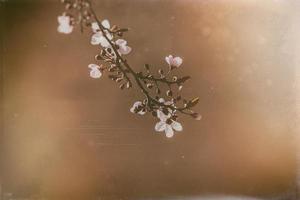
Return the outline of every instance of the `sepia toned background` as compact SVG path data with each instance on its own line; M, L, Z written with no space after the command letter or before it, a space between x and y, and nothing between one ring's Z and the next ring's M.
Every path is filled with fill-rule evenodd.
M183 92L186 97L200 96L200 101L196 109L202 116L202 121L195 121L185 117L181 118L184 130L171 139L154 131L155 120L150 116L137 116L130 113L129 109L134 101L143 97L136 90L120 91L115 83L105 77L96 80L90 78L87 65L94 62L94 56L100 50L89 43L92 34L86 30L82 35L78 28L70 35L57 34L57 17L64 11L59 1L25 0L0 1L1 23L1 98L2 102L1 137L1 194L18 198L43 196L55 199L93 199L97 197L114 199L191 196L202 196L214 194L256 196L265 198L288 195L290 199L296 198L297 166L296 162L298 121L297 106L300 99L298 89L300 85L299 79L300 21L300 2L295 0L258 1L252 0L237 1L193 0L104 0L94 1L95 10L100 18L109 19L112 24L131 28L125 37L133 51L126 57L135 70L140 70L145 62L158 68L165 65L164 57L170 54L182 56L185 62L179 70L181 75L191 75L192 79L186 83Z

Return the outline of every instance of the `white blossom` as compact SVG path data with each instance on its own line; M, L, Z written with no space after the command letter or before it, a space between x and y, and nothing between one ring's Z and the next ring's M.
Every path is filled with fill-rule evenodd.
M127 46L127 41L123 39L119 39L115 41L117 42L116 43L119 47L118 51L119 53L119 54L123 55L121 54L125 55L130 53L132 49L130 48L132 47Z
M161 103L164 103L166 105L170 105L174 104L173 101L165 101L165 99L164 98L160 98L158 101Z
M94 34L92 35L91 42L92 45L99 45L99 44L103 47L110 47L110 44L105 37L101 31L99 26L97 22L93 22L92 25L92 30ZM110 24L108 20L103 20L101 23L104 28L109 29L110 29ZM105 32L105 34L109 40L113 39L113 36L110 34L108 30L104 30Z
M71 22L71 20L70 16L62 15L63 16L58 16L58 21L59 25L57 29L58 31L58 32L62 33L67 34L71 33L73 31L73 27L70 22Z
M90 70L90 77L94 78L96 79L101 77L102 75L102 73L100 69L100 66L99 66L95 64L89 64L88 67Z
M176 104L175 106L173 101L167 101L163 98L161 98L158 100L161 104L162 103L167 106L168 106L172 105L175 109L176 108ZM172 109L171 108L167 108L168 112L171 114L176 112L177 111L172 111ZM160 106L160 110L162 110L162 106Z
M130 110L130 112L135 113L142 115L143 115L147 112L141 107L143 107L143 103L140 101L136 101L133 105Z
M166 135L166 137L170 138L173 137L174 133L174 129L176 131L181 131L183 130L182 125L178 122L171 119L171 114L165 115L162 111L158 110L157 111L157 115L160 120L160 121L156 123L155 128L156 131L160 132L164 131Z
M168 66L174 67L178 67L182 64L183 60L182 58L178 57L173 57L172 55L168 55L170 56L165 57L166 62L170 65Z

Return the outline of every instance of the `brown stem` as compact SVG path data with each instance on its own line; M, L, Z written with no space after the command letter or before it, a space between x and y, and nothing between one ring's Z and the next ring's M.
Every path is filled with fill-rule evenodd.
M177 110L184 114L188 114L183 110L186 110L186 107L184 107L178 108L172 105L164 105L166 104L160 102L151 96L147 90L143 85L141 81L141 80L145 79L154 81L159 82L163 82L169 84L174 84L178 82L170 81L166 80L168 79L162 78L164 79L157 78L151 77L153 78L149 78L142 76L141 76L132 69L125 59L122 58L113 42L109 39L105 32L106 28L102 25L91 5L91 3L89 0L85 0L90 4L89 8L93 17L96 21L103 35L107 41L108 41L116 56L116 60L122 64L133 77L135 81L147 99L148 105L151 109L153 102L156 106L161 107L169 108L173 111ZM116 66L124 73L124 75L129 82L131 82L129 78L126 73L128 73L119 65Z

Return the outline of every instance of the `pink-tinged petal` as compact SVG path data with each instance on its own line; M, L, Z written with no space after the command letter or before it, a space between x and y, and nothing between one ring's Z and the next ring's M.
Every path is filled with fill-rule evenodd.
M92 69L90 72L90 77L95 78L96 79L101 77L102 75L101 71L98 69Z
M100 66L95 64L89 64L88 67L90 69L100 69Z
M93 34L91 40L91 44L94 45L99 45L101 42L103 38L102 33L100 32L96 32L98 33Z
M100 32L100 28L97 22L93 22L91 25L91 27L94 33L98 32L99 30Z
M116 39L116 44L120 46L126 46L127 45L127 41L123 39L118 39L117 41Z
M174 66L178 67L183 63L183 59L179 57L177 57L173 59Z
M161 121L157 123L156 122L155 129L156 131L160 132L164 131L166 127L166 123Z
M103 20L101 24L104 25L102 26L108 29L110 29L110 24L108 20L106 19L104 20Z
M173 129L172 129L171 125L169 125L167 124L165 128L165 131L166 137L170 138L173 137L174 133Z
M142 102L140 101L136 101L133 105L133 107L136 107L142 105Z
M183 129L182 125L178 122L174 121L173 121L171 125L174 130L178 131L182 131Z
M131 47L125 46L121 47L120 46L119 53L125 55L126 55L130 53L131 51Z
M136 110L135 110L137 107L142 105L143 103L140 101L136 101L133 105L130 110L132 113L136 113ZM142 110L141 109L138 113L137 111L137 114L144 115L146 112Z
M173 59L173 57L174 56L170 55L166 57L165 58L166 61L170 66Z

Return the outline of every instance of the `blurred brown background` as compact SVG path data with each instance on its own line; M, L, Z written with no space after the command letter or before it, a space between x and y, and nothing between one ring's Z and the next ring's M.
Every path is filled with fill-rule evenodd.
M1 176L2 190L21 197L37 195L68 199L91 199L95 196L129 198L137 197L202 195L216 193L268 196L274 196L294 190L296 177L296 141L297 119L296 106L297 96L296 71L299 60L300 1L275 1L151 0L95 0L95 9L100 17L109 19L111 23L131 28L126 38L134 51L127 57L134 69L141 69L144 63L160 66L164 64L164 57L170 54L182 56L185 60L180 73L193 76L184 89L185 96L200 96L200 102L196 109L204 116L201 122L182 117L184 130L171 139L154 131L155 120L150 116L140 117L129 113L129 108L135 100L141 97L135 90L120 91L115 84L105 77L99 80L89 78L87 65L93 62L98 48L89 44L91 33L81 34L78 28L70 35L57 34L57 17L64 10L59 1L25 0L1 1L1 83L2 93Z

